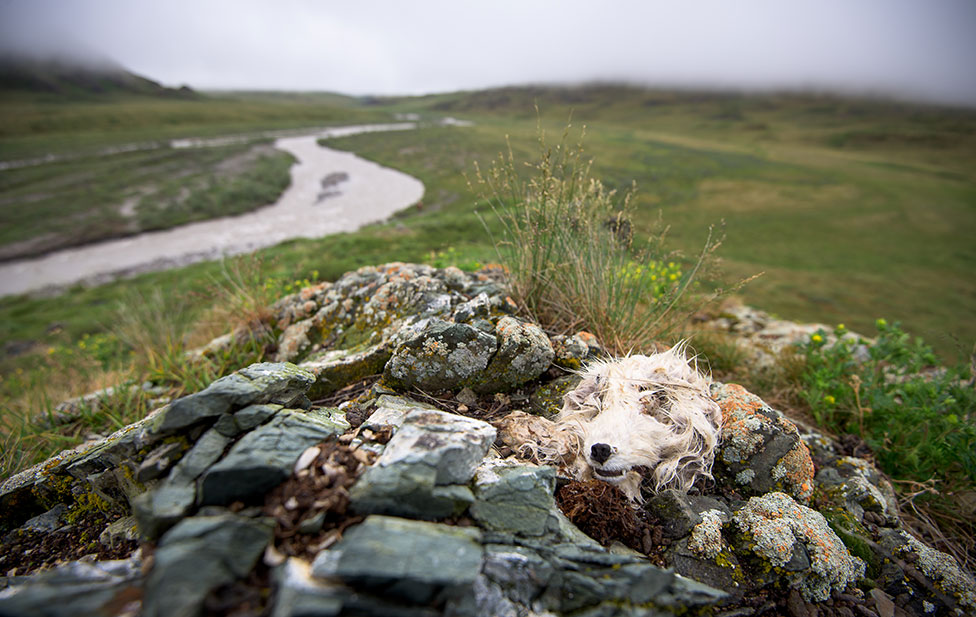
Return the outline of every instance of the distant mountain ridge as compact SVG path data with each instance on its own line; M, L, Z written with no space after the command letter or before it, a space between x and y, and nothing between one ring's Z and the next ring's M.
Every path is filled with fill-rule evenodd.
M0 56L0 92L22 92L71 96L99 96L115 94L127 94L173 98L194 98L198 95L187 86L168 88L152 80L133 73L112 62L92 63L64 57L36 58L7 53Z

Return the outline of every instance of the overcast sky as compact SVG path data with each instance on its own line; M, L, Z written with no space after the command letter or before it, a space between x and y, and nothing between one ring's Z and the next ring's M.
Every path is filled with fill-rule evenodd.
M355 94L414 94L525 83L619 80L649 85L834 90L976 105L976 0L676 0L670 1L466 0L0 0L0 46L103 55L138 73L172 86L186 84L199 89L259 89L326 90Z

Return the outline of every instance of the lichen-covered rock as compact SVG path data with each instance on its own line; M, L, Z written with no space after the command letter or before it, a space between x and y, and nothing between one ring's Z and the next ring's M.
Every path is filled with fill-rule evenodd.
M720 509L705 510L700 515L700 522L692 528L688 542L688 549L694 553L709 559L713 559L726 547L722 535L722 528L730 519L729 514Z
M807 447L800 438L796 425L739 385L717 383L712 385L712 396L721 406L723 421L720 446L716 457L714 473L717 480L748 495L762 495L772 491L782 491L805 503L809 501L814 489L814 466Z
M582 369L583 363L590 355L590 348L583 336L579 334L569 336L561 335L552 336L551 340L554 352L554 356L553 363L565 369L576 371Z
M728 336L728 341L743 351L744 361L755 372L778 370L782 355L798 344L807 343L814 334L821 333L825 338L825 346L833 346L840 338L856 342L855 357L867 358L867 346L859 342L867 339L849 331L837 337L832 326L819 323L801 323L775 318L768 313L732 299L724 303L716 315L700 324L701 329L719 332Z
M695 526L702 522L702 512L719 509L723 511L726 521L730 513L727 506L716 500L705 496L694 496L675 489L668 489L649 497L644 506L647 511L662 522L662 532L665 538L676 539L687 536Z
M902 562L892 566L893 572L886 577L895 590L903 590L910 595L915 609L925 613L955 612L971 615L976 614L976 580L960 566L954 558L947 554L927 546L905 530L885 530L882 534L882 546ZM908 575L907 569L916 569L927 577L928 582ZM910 561L912 565L908 565L904 561Z
M277 360L297 362L315 373L319 381L312 389L311 396L326 395L362 377L377 373L392 353L385 375L388 381L401 388L454 389L467 386L484 391L507 389L535 378L550 365L553 353L547 337L538 327L508 316L515 308L492 272L466 273L454 268L437 269L426 265L394 263L349 272L331 285L306 289L276 304L277 326L282 331L278 341Z
M820 490L827 495L835 494L855 519L863 523L866 513L874 513L879 516L871 517L871 522L877 521L887 525L897 525L899 521L897 501L893 488L886 478L869 462L859 458L845 456L836 458L829 466L822 466L815 479Z
M425 323L423 328L412 338L399 346L386 366L384 376L387 382L402 388L418 387L429 390L455 390L479 381L484 375L489 363L499 347L495 337L467 324L456 324L433 318Z
M741 550L747 551L772 567L780 570L784 578L797 584L804 598L810 601L823 601L829 598L832 592L840 592L864 575L865 565L861 559L852 556L821 514L796 502L786 494L773 492L761 497L753 497L741 508L734 513L733 521L741 533L739 541Z
M554 353L549 339L539 326L508 316L500 318L496 325L497 351L491 358L484 375L468 384L476 390L487 392L505 391L539 377L551 364Z
M532 392L529 402L529 412L551 420L561 411L565 395L576 387L581 382L581 377L575 374L563 375L541 385Z

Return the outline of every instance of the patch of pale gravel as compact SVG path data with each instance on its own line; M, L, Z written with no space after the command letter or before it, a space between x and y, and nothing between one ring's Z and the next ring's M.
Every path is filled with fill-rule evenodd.
M246 214L193 223L167 230L148 233L60 251L37 258L0 264L0 297L49 288L57 288L81 282L99 283L142 272L180 266L195 262L248 252L296 238L316 238L336 233L353 231L367 224L380 221L420 200L425 192L422 182L408 175L348 153L318 146L318 138L339 137L366 132L414 129L415 123L336 127L308 135L277 139L275 147L290 153L299 161L291 168L291 185L274 204ZM349 175L341 193L322 203L317 202L323 176L342 171Z

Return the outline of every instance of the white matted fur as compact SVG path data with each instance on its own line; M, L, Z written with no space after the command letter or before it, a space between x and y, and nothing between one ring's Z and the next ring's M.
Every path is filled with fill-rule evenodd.
M694 361L688 362L683 341L665 352L649 355L630 355L622 358L591 363L581 374L583 378L579 385L565 396L563 408L555 420L558 430L575 432L579 448L577 474L617 484L632 500L641 501L640 488L643 479L655 491L671 488L687 491L699 477L709 477L721 428L721 410L709 394L710 379L699 371Z

